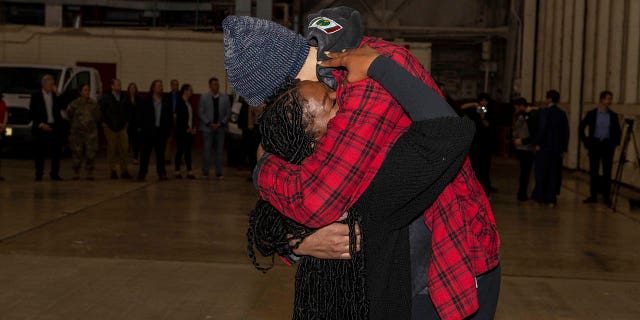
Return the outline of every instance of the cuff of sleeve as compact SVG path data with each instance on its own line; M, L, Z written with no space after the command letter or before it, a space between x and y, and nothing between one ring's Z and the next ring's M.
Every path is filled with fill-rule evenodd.
M384 78L386 71L389 69L385 67L385 64L390 62L393 63L393 61L389 58L385 56L381 55L380 55L372 62L367 71L367 75L371 78L375 80Z
M289 254L291 255L283 256L279 256L282 261L288 266L292 266L294 264L299 262L301 258L298 256L294 254Z
M279 256L282 262L286 264L287 266L291 266L294 264L286 258L287 257Z

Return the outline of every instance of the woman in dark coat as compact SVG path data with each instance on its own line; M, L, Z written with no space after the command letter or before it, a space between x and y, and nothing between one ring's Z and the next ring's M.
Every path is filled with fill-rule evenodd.
M139 164L140 142L140 115L138 93L138 89L136 84L132 82L128 85L125 103L125 106L131 118L129 121L127 129L129 144L132 153L134 166Z
M179 98L176 103L176 114L175 133L174 133L177 145L177 150L175 158L175 176L178 180L182 178L181 169L182 158L184 157L184 160L187 171L186 177L189 179L195 179L195 176L192 171L192 158L191 154L194 134L196 134L196 129L193 109L190 102L190 99L193 93L192 87L188 84L184 84L180 90Z

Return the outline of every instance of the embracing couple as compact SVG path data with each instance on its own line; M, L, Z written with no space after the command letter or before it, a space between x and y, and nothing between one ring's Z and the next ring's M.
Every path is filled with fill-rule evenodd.
M260 123L264 151L254 175L261 200L252 214L248 236L252 253L254 245L265 255L278 254L287 262L298 262L293 319L491 319L495 313L500 285L499 239L489 203L471 168L466 155L474 133L473 124L455 115L426 71L406 49L385 41L363 36L359 13L349 8L340 7L323 10L309 17L306 38L272 22L249 17L228 16L223 23L227 75L235 91L253 105L266 104Z

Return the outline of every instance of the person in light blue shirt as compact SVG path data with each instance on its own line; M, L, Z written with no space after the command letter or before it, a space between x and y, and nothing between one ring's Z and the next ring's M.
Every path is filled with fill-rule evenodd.
M209 81L209 92L202 94L200 98L199 109L200 130L203 138L203 157L202 172L203 178L208 179L209 175L209 169L211 162L211 149L215 144L215 173L218 180L223 178L222 164L224 143L225 139L225 132L231 113L231 107L228 95L219 93L219 80L213 76Z
M620 144L622 132L618 115L609 107L612 105L613 95L609 90L601 92L598 106L594 109L588 112L585 117L581 122L579 128L580 139L589 152L590 166L590 195L583 203L596 203L598 194L602 194L604 202L607 206L611 205L610 195L612 167L615 148ZM600 164L602 164L602 176L600 176ZM588 127L588 136L584 131Z

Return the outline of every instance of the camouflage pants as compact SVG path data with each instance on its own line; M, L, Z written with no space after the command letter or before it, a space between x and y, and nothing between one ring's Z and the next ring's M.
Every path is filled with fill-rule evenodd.
M79 173L84 163L85 170L91 174L95 167L94 163L98 150L98 138L96 135L95 137L77 134L72 134L69 139L70 147L72 154L72 167L75 173Z

